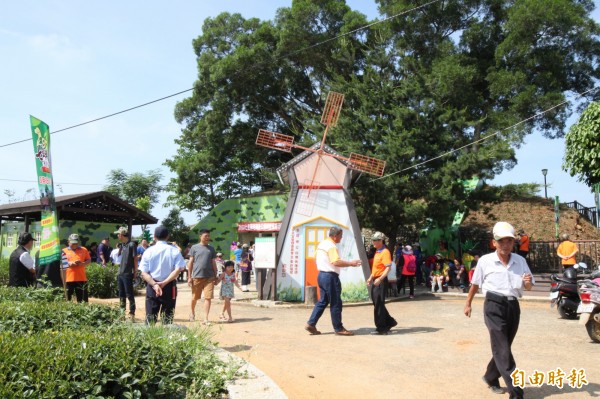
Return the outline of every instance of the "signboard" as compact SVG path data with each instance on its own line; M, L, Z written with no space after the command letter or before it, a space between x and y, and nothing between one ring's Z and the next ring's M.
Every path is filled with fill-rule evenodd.
M253 267L257 269L276 269L276 237L255 237L254 254L254 258Z
M281 222L242 222L238 224L238 232L278 232L281 227Z
M30 115L30 120L38 181L38 186L40 194L41 212L41 225L42 229L41 236L39 262L40 265L48 264L61 258L60 244L58 234L58 221L55 202L50 152L50 134L48 125L34 117Z

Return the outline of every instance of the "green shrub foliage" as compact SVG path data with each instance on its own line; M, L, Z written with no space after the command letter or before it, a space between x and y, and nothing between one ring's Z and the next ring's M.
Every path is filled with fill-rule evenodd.
M0 331L9 331L21 333L39 332L45 330L73 330L81 328L92 328L96 330L105 329L118 322L122 315L122 311L118 308L104 305L86 304L80 305L64 302L34 302L30 301L12 302L6 301L1 303L2 309L0 316Z
M5 331L0 331L0 351L3 355L3 360L0 364L0 397L7 398L215 398L225 391L225 381L233 376L231 369L206 347L206 340L198 338L194 333L170 328L135 328L131 326L122 325L99 334L92 329L68 329L60 331L45 330L35 334L23 334Z
M48 302L64 301L64 294L62 288L36 289L32 287L27 288L23 287L14 287L0 286L0 302L9 301L25 301Z
M88 280L88 292L90 297L103 298L113 298L118 297L118 285L117 283L118 267L111 265L104 267L96 263L93 263L86 268L86 272Z
M0 285L3 286L7 286L9 282L9 259L7 258L1 258L0 256Z

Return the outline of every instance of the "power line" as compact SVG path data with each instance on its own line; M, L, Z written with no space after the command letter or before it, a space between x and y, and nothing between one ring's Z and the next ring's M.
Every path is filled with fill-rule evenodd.
M50 133L50 134L54 134L88 124L105 119L127 112L161 101L193 90L193 89L187 89L167 96L126 109L98 118L85 122L60 129ZM2 145L0 145L0 148L5 147L24 142L30 141L31 137L27 139L21 140L14 142Z
M355 29L314 44L275 58L277 60L288 58L296 54L318 47L327 43L352 34L369 28L373 26L426 7L441 0L433 0L429 2L401 12ZM193 90L195 88L191 88L151 101L129 108L104 116L85 122L57 130L50 133L51 135L105 119L143 107ZM30 138L0 145L0 148L6 147L17 144L30 141L32 139ZM260 66L260 64L266 62L260 62L255 65ZM241 70L235 74L242 74Z
M570 100L566 100L532 116L522 120L510 126L490 134L463 146L449 151L435 157L400 170L371 180L371 181L375 181L389 177L418 167L451 154L489 139L498 135L503 132L529 121L537 118L565 104L570 102ZM588 93L598 88L597 86L578 94L573 100L583 96Z
M94 186L102 186L106 184L92 183L84 183L64 182L53 182L57 185L73 185ZM22 182L27 183L39 183L35 180L26 180L12 179L8 179L0 178L0 181Z

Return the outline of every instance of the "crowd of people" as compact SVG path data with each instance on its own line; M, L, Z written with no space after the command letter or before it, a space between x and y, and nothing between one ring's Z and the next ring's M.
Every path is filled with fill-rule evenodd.
M224 321L233 322L231 310L231 301L234 297L234 285L244 292L248 292L251 280L254 244L232 243L234 260L224 261L222 253L217 253L209 243L210 235L208 230L201 230L199 244L189 245L183 249L174 242L168 242L169 232L165 226L159 226L155 229L153 242L143 239L139 242L131 240L131 234L126 227L121 227L113 233L117 236L117 243L113 249L110 245L110 238L105 236L99 244L91 243L89 249L81 245L79 234L71 234L67 241L68 245L62 251L61 267L68 301L72 301L74 295L78 303L88 302L88 289L86 267L92 263L97 263L105 267L111 265L118 267L117 282L120 307L126 312L128 302L128 317L135 320L136 305L135 298L134 281L139 274L146 283L146 322L152 324L160 318L164 324L172 323L177 294L177 281L187 274L187 281L192 289L192 296L190 321L195 321L195 304L203 295L204 299L203 324L210 324L208 317L215 286L221 283L219 297L225 301L219 318ZM19 236L18 246L11 255L9 261L9 286L18 287L26 287L34 285L36 280L36 262L30 253L36 240L26 231Z

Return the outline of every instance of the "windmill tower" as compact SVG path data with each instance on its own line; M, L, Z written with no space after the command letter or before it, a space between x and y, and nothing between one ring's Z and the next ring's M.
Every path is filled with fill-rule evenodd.
M386 162L368 156L353 153L348 157L343 156L325 143L328 131L337 125L344 98L340 93L330 92L327 98L321 121L325 128L322 140L308 148L293 143L295 137L261 129L258 134L256 144L280 151L291 152L293 148L304 151L276 170L282 181L287 180L291 186L291 190L281 228L276 242L277 267L275 274L276 298L281 300L300 301L305 300L305 287L310 286L317 286L317 272L315 258L316 248L320 241L324 240L330 227L336 225L344 229L343 241L337 246L343 259L362 259L362 268L343 268L340 277L343 286L363 286L370 273L370 268L362 240L360 229L353 202L349 192L350 185L360 173L368 173L377 176L382 176ZM269 286L271 282L267 281L265 286Z

